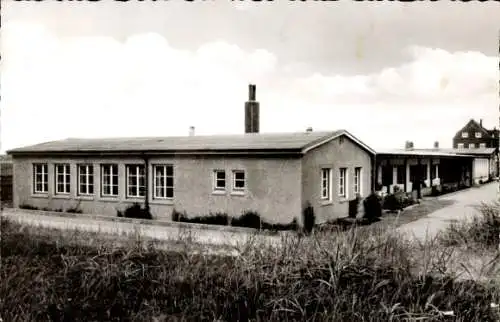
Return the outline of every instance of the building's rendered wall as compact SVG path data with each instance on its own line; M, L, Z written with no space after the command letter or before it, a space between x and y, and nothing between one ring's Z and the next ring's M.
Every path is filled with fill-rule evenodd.
M301 159L267 158L191 157L161 158L150 159L149 176L149 193L151 213L157 218L170 219L172 210L185 211L190 216L221 212L236 216L247 210L257 211L265 221L273 223L289 223L296 217L300 222L301 210ZM14 163L15 184L14 206L18 207L23 204L54 210L79 206L84 213L99 214L116 216L117 210L123 210L134 202L144 203L144 199L127 199L125 194L126 184L126 164L144 163L142 159L124 158L105 159L83 158L79 159L31 158L15 158ZM174 168L174 199L167 201L153 200L153 173L152 168L154 164L172 164ZM115 163L119 165L119 195L116 199L100 198L100 163ZM79 197L76 192L77 188L77 167L79 163L94 164L94 197ZM71 167L71 192L69 196L55 196L54 191L55 182L54 173L54 163L69 163ZM49 180L49 192L47 196L38 196L33 193L33 162L48 162ZM247 182L246 194L238 195L231 193L232 181L232 170L245 170ZM225 194L213 193L213 173L214 169L226 169L227 190Z
M354 191L354 170L357 166L362 168L361 191L361 197L364 198L370 194L371 188L371 155L365 150L345 136L342 135L343 143L337 138L308 152L303 158L302 163L302 178L303 182L302 195L303 207L306 202L310 202L315 211L317 224L323 222L336 218L344 217L348 216L348 200L352 200L356 198ZM332 168L332 202L326 202L321 200L321 168ZM347 199L341 199L338 192L339 188L339 168L343 167L347 168Z

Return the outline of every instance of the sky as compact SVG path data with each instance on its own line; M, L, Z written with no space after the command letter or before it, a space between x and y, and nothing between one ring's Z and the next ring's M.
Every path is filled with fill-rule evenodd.
M195 126L197 135L244 133L244 103L248 97L248 83L256 84L257 99L260 103L260 132L300 132L311 126L315 131L345 129L373 148L403 148L405 140L412 140L417 148L431 147L436 140L443 147L451 147L453 137L471 118L482 119L485 127L499 127L499 93L498 48L500 6L495 3L427 2L412 3L288 1L260 2L219 0L189 2L180 0L119 2L110 0L93 2L23 1L2 1L1 56L0 153L13 148L70 137L112 137L188 135L190 126Z

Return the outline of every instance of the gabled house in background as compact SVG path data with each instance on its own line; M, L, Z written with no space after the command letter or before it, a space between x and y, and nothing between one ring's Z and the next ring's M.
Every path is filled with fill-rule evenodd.
M235 217L246 211L256 211L266 222L286 224L295 219L302 224L302 211L307 203L313 206L317 224L336 217L346 217L349 211L349 201L355 199L358 194L362 197L368 196L372 189L372 166L376 152L347 131L316 132L309 128L305 132L276 134L259 132L259 105L255 98L255 85L250 85L249 101L245 105L245 133L235 135L199 136L194 134L194 128L190 128L189 135L176 137L92 139L69 139L44 143L12 150L8 152L13 158L14 168L14 208L26 204L42 209L66 209L78 206L85 213L114 216L132 203L138 202L149 209L155 218L170 219L173 209L186 212L188 216L202 216L210 213L223 212Z
M458 149L462 149L493 148L497 149L499 145L499 135L500 131L496 127L491 130L484 128L482 122L482 118L478 123L472 118L466 125L457 132L453 138L453 148Z

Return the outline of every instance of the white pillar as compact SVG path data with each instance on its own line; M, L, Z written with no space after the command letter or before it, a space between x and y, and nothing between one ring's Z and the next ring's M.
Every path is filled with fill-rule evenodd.
M397 166L393 166L393 185L391 186L395 187L397 184Z
M427 179L426 177L427 185L428 187L432 186L431 177L431 164L432 160L430 159L429 158L427 165Z
M411 192L410 181L410 166L409 162L407 162L406 167L406 173L405 177L406 185L406 192Z
M440 180L436 180L439 182L440 185L441 183L439 176L439 164L437 164L435 165L436 169L436 179L438 179Z

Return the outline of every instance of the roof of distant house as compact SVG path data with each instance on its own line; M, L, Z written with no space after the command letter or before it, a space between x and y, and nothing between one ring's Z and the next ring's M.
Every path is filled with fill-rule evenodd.
M458 157L462 156L467 157L476 157L479 155L489 156L495 152L495 148L488 148L466 149L432 148L425 149L417 148L411 149L400 149L378 150L377 154L405 155L424 156L433 156L454 157Z
M311 149L342 135L346 135L367 150L373 153L375 152L344 129L339 131L321 132L271 133L249 133L237 135L187 136L157 137L111 138L90 139L86 138L70 138L62 140L47 142L15 149L8 151L9 154L37 153L59 153L74 152L78 153L93 152L101 152L105 153L112 152L156 152L179 153L242 152L246 153L259 152L306 152Z
M12 157L9 155L0 155L0 163L8 163L12 162Z

